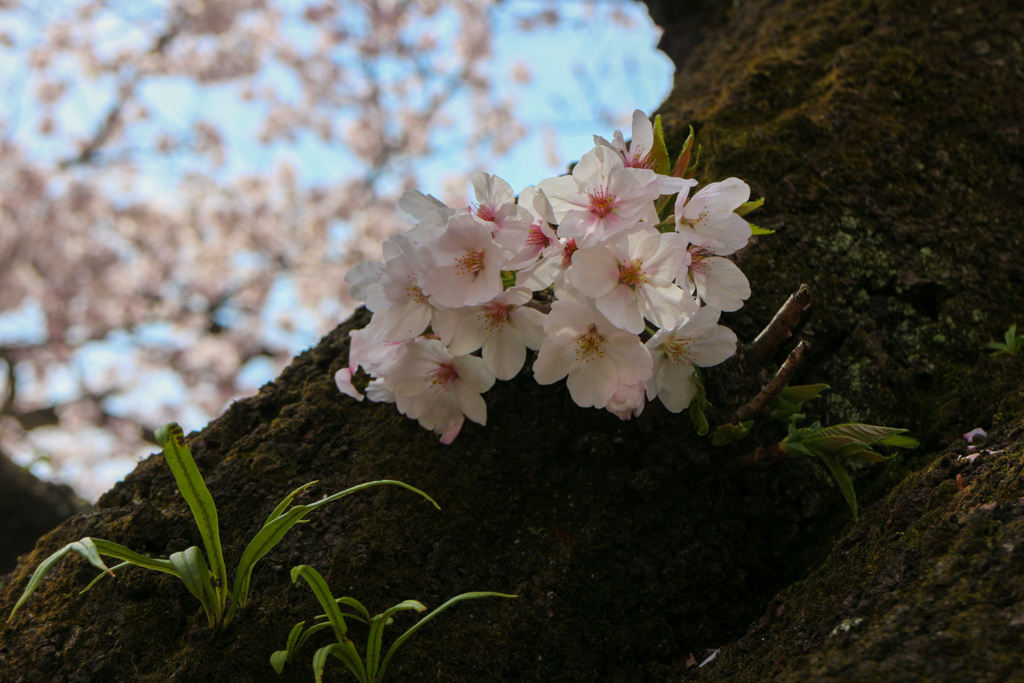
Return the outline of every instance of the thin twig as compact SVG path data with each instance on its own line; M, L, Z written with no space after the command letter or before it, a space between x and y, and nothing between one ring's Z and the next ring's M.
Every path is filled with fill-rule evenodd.
M809 346L806 341L801 341L793 350L772 379L766 383L755 397L737 410L734 418L734 422L742 422L750 419L784 389L803 360L804 355Z
M757 365L764 363L776 352L782 342L791 336L796 328L806 320L815 297L810 287L805 284L801 284L797 291L789 297L770 322L754 341L744 347L739 354L744 361Z

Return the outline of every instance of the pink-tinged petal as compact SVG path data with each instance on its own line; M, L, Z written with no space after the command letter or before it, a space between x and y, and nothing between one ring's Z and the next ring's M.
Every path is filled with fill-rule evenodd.
M422 223L443 225L455 210L430 195L425 195L417 190L407 190L398 201L399 207Z
M648 154L653 150L654 142L653 126L651 122L643 111L638 109L633 112L631 133L632 137L630 144L630 151L632 156L639 162ZM632 166L637 166L639 163L633 163Z
M735 311L742 307L745 300L749 298L751 291L749 281L736 264L729 260L721 257L710 257L703 260L703 272L693 272L693 279L700 297L710 306L725 311Z
M502 283L499 265L484 272L475 278L470 279L464 286L464 290L461 298L464 302L456 305L472 306L482 304L491 300L502 292ZM445 305L442 300L441 305Z
M429 294L437 305L447 307L456 307L463 306L463 295L467 286L466 279L460 273L457 266L434 266L423 278L423 291Z
M588 210L571 210L564 215L558 226L558 235L563 238L574 238L579 246L586 246L597 243L605 234L602 228L602 222L600 218Z
M445 445L450 445L458 435L460 432L465 420L464 416L460 416L449 423L447 427L444 431L439 442Z
M488 367L494 374L497 379L504 380L511 379L517 375L525 363L526 357L526 347L518 333L507 326L503 330L491 336L483 346L482 356Z
M573 343L589 329L595 322L594 311L589 305L563 300L553 302L550 313L545 318L544 331L547 337L557 344L568 344Z
M573 254L572 264L567 271L570 281L578 290L591 297L598 298L610 292L616 285L619 279L619 267L617 258L610 250L601 246L591 248L581 249Z
M701 329L716 325L720 319L721 311L713 307L701 307L696 313L689 317L684 327L680 328L681 331L685 330L685 334L694 335Z
M749 199L750 195L750 187L740 179L733 177L718 182L710 183L699 191L695 197L699 196L704 199L708 208L716 212L732 212Z
M510 315L510 319L527 347L538 351L545 338L543 327L546 320L545 314L533 308L523 306L513 311Z
M969 442L967 443L973 442L975 438L980 436L983 439L987 438L987 434L985 430L979 427L972 430L964 434L963 433L963 438Z
M445 309L438 311L433 329L452 356L459 356L469 354L482 346L487 336L482 319L482 314L476 306L469 308Z
M592 188L598 186L607 186L610 176L617 170L622 169L624 165L621 156L612 149L601 146L592 149L582 156L580 160L573 169L572 176L580 185L586 188Z
M657 387L657 396L669 411L677 413L687 410L697 391L693 366L686 364L677 364L667 358L659 368L655 380Z
M629 335L618 344L612 344L606 345L606 356L618 370L618 382L628 384L645 381L651 377L653 372L653 364L651 352L640 342L638 337Z
M690 240L695 244L704 244L709 250L718 255L727 255L735 253L747 245L752 234L751 226L746 220L734 213L720 215L714 222L711 229L706 233L707 237L702 237L702 242L696 239Z
M469 386L478 394L485 392L491 388L495 382L494 375L487 366L483 359L472 356L460 356L453 359L452 362L458 373L459 381Z
M652 190L657 191L660 195L667 196L679 193L685 193L698 182L694 179L684 179L661 175L658 175L656 179L652 182L650 186Z
M349 294L354 300L366 302L371 294L371 289L380 289L379 283L384 273L384 264L380 262L364 262L350 269L345 276L345 281L349 283Z
M532 300L533 294L529 288L520 286L513 287L505 291L499 299L507 304L515 306L522 306Z
M695 308L692 297L675 284L664 287L654 287L650 286L638 288L638 297L639 309L643 316L654 323L660 328L673 328L681 324L688 314L694 312ZM634 332L640 333L642 329Z
M525 287L533 291L541 291L552 285L556 277L561 270L561 257L543 258L532 265L517 272L516 277L516 285Z
M590 407L603 408L614 394L618 386L618 372L613 362L606 358L579 365L568 375L567 385L574 402L581 407Z
M471 179L476 199L481 208L496 208L503 204L514 203L514 194L510 185L504 180L497 176L493 176L484 172L477 172Z
M581 247L590 246L597 243L602 239L612 236L618 233L636 227L641 217L639 212L616 211L602 218L586 238L579 242Z
M351 380L352 372L348 367L340 369L336 372L334 378L337 386L340 392L357 400L362 401L364 397L354 386Z
M626 420L641 414L646 404L644 385L643 381L631 384L620 384L615 393L604 407L621 419Z
M458 406L468 419L481 425L486 425L487 416L486 403L480 394L472 388L462 382L455 382L453 389L454 398Z
M691 353L694 363L701 367L711 367L726 360L735 354L737 342L737 336L731 329L717 325L697 337L696 342L692 349Z
M688 255L686 250L687 242L685 238L677 233L658 234L652 241L657 246L657 250L649 257L644 259L644 269L649 281L666 284L675 279Z
M432 312L431 305L418 303L412 300L408 300L375 313L369 325L365 328L373 341L398 342L414 338L422 333L430 323Z
M574 365L575 357L574 347L558 345L549 338L543 342L533 367L535 381L542 385L551 384L560 380L566 376Z
M369 383L366 392L366 398L374 402L379 402L394 403L396 400L396 395L392 389L387 385L383 378L378 378Z
M545 210L549 209L553 223L561 224L568 212L578 210L588 206L585 202L585 193L581 192L579 185L572 174L544 180L536 186L537 192L543 195L547 201L541 205Z
M626 286L619 285L596 301L596 307L613 325L632 334L639 334L644 330L645 326L643 317L640 313L636 296L633 290Z

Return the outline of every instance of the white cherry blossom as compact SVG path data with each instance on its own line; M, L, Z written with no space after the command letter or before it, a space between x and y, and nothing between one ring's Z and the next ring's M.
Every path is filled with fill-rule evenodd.
M546 316L538 310L524 305L532 299L532 291L525 287L513 287L486 303L476 306L453 309L445 309L439 312L435 330L452 355L464 355L482 348L482 356L489 369L497 379L507 380L515 376L525 364L527 348L538 350L544 338L543 326Z
M431 261L431 266L424 276L424 290L428 292L432 302L442 307L454 307L479 304L490 300L502 291L501 271L504 261L503 249L492 239L490 227L471 214L454 215L449 221L447 229L429 249L428 256Z
M459 211L448 206L431 195L425 195L417 190L407 190L401 197L398 202L399 207L417 220L417 225L405 234L417 240L428 241L435 239L441 235L446 228L449 219Z
M618 153L626 168L654 169L656 164L654 153L654 127L651 121L642 110L635 110L632 117L632 137L628 145L620 131L615 130L612 143L600 136L594 135L595 145L607 147ZM696 181L672 177L658 174L653 181L653 187L662 195L669 195L678 193L697 183Z
M696 310L696 303L690 295L674 282L686 255L686 242L682 236L674 233L661 234L652 228L639 225L629 231L621 233L592 247L581 249L574 255L569 273L570 282L582 293L595 299L595 305L612 323L630 333L639 334L645 329L645 318L661 327L673 327L681 323L685 316Z
M442 443L449 444L458 435L466 417L479 424L485 425L487 416L486 405L480 394L491 388L495 378L482 359L471 356L452 356L438 340L418 339L406 343L406 352L385 370L383 380L394 392L398 410L403 414L418 421L424 427L442 435Z
M681 191L677 198L675 208L676 230L687 238L691 244L701 246L718 255L729 255L745 247L752 233L749 223L734 212L750 197L750 187L737 178L730 178L723 181L709 184L690 197Z
M625 167L653 169L655 161L653 157L654 139L653 124L642 110L635 110L632 117L632 139L627 145L621 131L615 130L612 143L600 136L594 135L595 145L608 147L616 151L622 159Z
M424 332L430 322L434 310L429 297L423 290L425 266L415 253L404 253L385 262L379 284L367 289L366 307L375 313L366 330L377 341L401 341L413 338Z
M749 282L738 266L727 258L712 255L706 248L694 246L689 248L677 281L686 284L691 292L695 292L708 306L729 312L738 310L751 293Z
M598 146L585 154L570 175L545 180L537 185L537 190L545 195L550 201L557 224L559 237L573 237L581 247L591 245L621 230L631 227L642 219L654 224L658 221L653 202L662 193L654 184L658 175L648 169L626 168L620 156L609 147Z
M567 273L572 263L574 255L578 250L575 239L569 238L558 241L558 247L543 251L541 258L532 265L522 269L516 275L516 286L524 286L534 291L538 291L552 287L559 298L576 299L584 295L575 295L575 288L568 283Z
M696 394L697 389L693 366L710 367L720 363L735 354L737 338L732 330L717 324L721 312L711 307L703 307L676 329L661 329L645 344L653 360L653 374L646 383L648 399L659 398L669 411L676 412L686 410Z
M567 376L567 385L574 402L583 407L605 408L621 386L648 380L652 374L652 361L649 353L636 335L625 332L613 324L597 310L588 305L562 300L554 302L544 326L546 335L534 366L535 380L541 384L551 384Z
M496 242L510 251L518 250L527 238L534 217L527 208L516 203L511 186L501 178L482 172L473 175L472 182L477 203L472 207L472 213L485 222L493 224L492 235Z
M537 192L534 186L529 186L520 192L519 205L530 213L533 219L522 239L513 249L504 269L514 271L526 268L537 262L539 258L561 253L561 245L559 239L550 224L554 220L549 201L543 194ZM549 283L537 289L542 289L551 284Z

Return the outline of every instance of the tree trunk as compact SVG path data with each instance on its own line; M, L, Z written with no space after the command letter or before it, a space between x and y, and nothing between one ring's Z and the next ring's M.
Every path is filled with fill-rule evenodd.
M251 602L224 633L211 634L194 599L176 579L132 567L78 595L97 572L77 557L62 560L0 636L0 667L10 681L187 680L276 680L268 662L295 623L321 612L309 588L289 582L289 568L305 562L321 571L336 595L352 595L376 612L411 597L433 607L461 591L518 592L518 600L482 600L459 605L416 633L388 668L390 681L659 681L685 678L735 680L1003 680L1023 669L1024 591L1024 480L1020 463L1024 433L1024 365L1019 358L991 358L982 350L1024 311L1022 225L1022 13L1011 0L964 4L941 0L679 2L648 0L678 68L674 92L660 110L670 149L678 149L692 123L703 149L700 174L706 181L741 176L768 202L752 219L778 233L760 239L740 256L755 293L745 308L723 320L749 341L802 281L816 292L813 316L798 334L811 347L794 383L826 382L833 389L807 409L824 423L863 422L909 428L924 445L908 455L855 472L864 515L854 524L839 492L819 463L797 458L743 466L743 456L784 436L782 428L761 419L749 439L718 449L695 435L687 417L651 406L633 422L573 405L563 385L538 387L527 371L487 393L489 425L468 425L450 448L387 405L356 402L337 393L331 375L347 361L348 333L369 321L363 310L300 357L277 379L189 440L217 503L228 568L284 494L316 478L316 496L372 479L400 479L427 491L443 505L440 513L405 490L374 489L331 504L295 530L256 567ZM201 541L162 457L155 455L103 497L93 512L72 519L40 541L0 591L0 609L10 609L39 561L70 541L92 534L162 558ZM716 421L726 421L784 359L795 338L762 368L731 362L706 373ZM989 451L969 463L961 433L980 425L990 430ZM308 681L316 643L289 665L279 680ZM340 662L330 663L328 680L344 679ZM705 667L694 666L721 645L727 647ZM397 631L415 621L398 615Z
M0 549L0 572L9 572L16 566L18 555L32 549L41 535L49 531L74 514L88 510L91 506L76 495L70 487L41 480L14 464L4 453L0 452L0 536L3 540L3 545Z

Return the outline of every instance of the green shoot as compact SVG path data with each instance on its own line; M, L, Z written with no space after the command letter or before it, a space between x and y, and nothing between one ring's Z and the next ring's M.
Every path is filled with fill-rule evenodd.
M316 650L312 659L315 680L320 683L328 659L332 655L343 662L360 683L376 683L382 680L388 663L399 647L421 626L448 608L461 601L489 597L514 598L518 596L492 592L474 592L464 593L450 599L413 625L390 646L382 659L383 628L393 623L393 615L402 611L424 612L427 608L417 600L406 600L372 617L361 603L350 597L334 598L322 576L308 564L293 567L291 574L294 583L301 577L308 583L326 613L315 618L328 621L315 624L308 629L303 628L306 622L297 623L290 631L285 649L272 653L270 663L279 675L312 634L330 627L333 631L336 641ZM364 659L348 635L346 617L368 624L369 630ZM342 612L341 604L357 610L358 614Z
M919 445L916 440L902 435L908 430L862 424L842 424L824 428L815 422L810 428L798 428L791 423L788 436L777 445L777 449L790 456L802 455L819 458L833 475L851 510L855 522L858 518L858 506L850 475L838 460L842 458L853 461L880 462L891 458L874 449L880 446L899 448L913 448Z
M182 495L192 511L206 551L206 558L196 545L174 554L167 560L147 557L113 542L87 537L67 545L43 561L35 571L7 619L8 623L36 589L42 579L52 566L66 555L73 552L83 556L94 566L104 572L86 586L82 592L89 590L105 575L114 576L114 571L130 564L171 574L182 580L189 592L200 601L211 629L225 628L232 620L236 610L247 604L253 567L297 524L310 512L328 503L367 488L383 485L396 485L418 494L440 509L436 502L424 492L400 481L385 480L363 483L309 504L293 505L294 499L317 482L310 482L288 494L269 516L261 529L245 548L234 577L234 590L230 590L228 572L224 562L216 506L185 442L182 428L173 422L157 429L156 436ZM111 570L102 560L104 554L124 561Z
M1018 336L1016 332L1017 328L1016 324L1012 324L1005 333L1003 342L989 342L985 347L993 350L992 356L998 356L1003 355L1011 357L1015 357L1019 355L1021 350L1024 345L1024 336Z
M717 426L710 438L712 445L718 447L730 444L747 436L754 423L753 419L737 423L730 423Z
M694 375L697 391L689 406L689 415L698 435L705 436L709 430L709 425L705 413L710 404L706 398L702 376L698 367L694 367Z
M786 386L767 406L771 418L781 422L795 422L805 417L801 412L804 403L817 397L824 391L831 388L825 384L814 384L812 385L802 385Z

